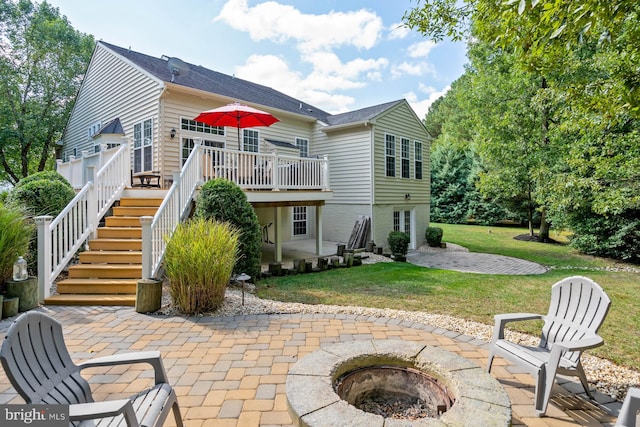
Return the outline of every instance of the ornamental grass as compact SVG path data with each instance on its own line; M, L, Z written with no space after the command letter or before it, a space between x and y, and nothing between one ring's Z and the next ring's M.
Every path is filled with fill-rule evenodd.
M169 280L171 296L176 307L182 312L189 315L204 313L214 311L220 307L224 300L225 292L238 256L238 241L240 233L236 228L227 223L197 218L178 225L173 235L167 242L164 262L166 274Z

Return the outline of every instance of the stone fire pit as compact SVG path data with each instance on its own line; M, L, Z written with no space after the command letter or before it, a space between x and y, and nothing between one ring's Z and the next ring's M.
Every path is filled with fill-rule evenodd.
M290 414L297 425L313 427L328 426L398 427L415 426L423 427L468 426L509 426L511 422L511 410L509 398L500 384L476 364L453 353L439 348L400 340L369 340L334 344L322 348L300 359L290 370L286 382L286 391ZM389 367L397 367L399 371L416 371L429 377L451 398L445 412L441 411L433 417L400 419L385 417L358 409L339 396L335 390L341 387L341 379L353 372L358 372L367 368L373 368L372 372ZM412 390L415 386L407 384L406 390ZM358 379L354 384L364 382Z

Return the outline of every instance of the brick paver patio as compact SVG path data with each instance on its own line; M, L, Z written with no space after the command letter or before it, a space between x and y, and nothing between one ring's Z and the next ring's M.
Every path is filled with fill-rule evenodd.
M160 350L170 379L176 390L186 427L241 426L292 426L293 422L287 410L285 383L288 370L298 359L328 343L370 339L393 339L413 341L444 348L485 366L487 355L487 343L457 333L418 323L406 322L395 319L345 315L274 314L225 317L165 317L138 314L132 308L86 307L46 307L38 309L53 316L63 324L65 335L72 357L76 360L134 350ZM546 417L536 418L533 408L533 379L497 358L492 373L505 388L512 402L513 426L611 426L616 420L608 411L618 412L620 404L603 395L597 395L598 404L566 390L580 391L580 386L573 382L566 382L563 387L556 386ZM86 372L95 394L96 400L127 397L152 382L151 373L143 364L130 367L115 367L107 370L95 368ZM23 403L5 377L4 372L0 372L0 403ZM12 319L5 319L0 324L0 337L3 337ZM171 416L166 426L174 425Z

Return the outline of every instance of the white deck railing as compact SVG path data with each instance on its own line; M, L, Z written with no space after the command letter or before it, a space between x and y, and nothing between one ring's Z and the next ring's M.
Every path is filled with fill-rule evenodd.
M273 154L267 154L239 151L235 151L202 146L202 173L205 181L213 178L220 177L228 179L234 182L244 189L269 189L273 190L306 189L328 190L328 161L326 157L320 158L311 158Z
M65 162L59 159L57 162L56 169L72 186L76 190L82 189L89 180L87 173L89 167L94 166L97 171L113 157L116 156L121 147L107 148L107 144L101 144L99 152L89 154L89 151L85 150L82 151L82 156L78 158L71 156L69 161ZM128 142L122 142L123 146Z
M112 205L115 200L119 199L126 186L130 171L130 159L129 148L127 144L123 144L111 152L103 166L94 174L96 164L87 165L86 172L82 171L82 175L87 176L87 182L74 198L56 218L49 216L40 216L35 218L38 234L38 267L39 297L40 301L50 296L52 283L73 257L80 247L95 233L100 219Z

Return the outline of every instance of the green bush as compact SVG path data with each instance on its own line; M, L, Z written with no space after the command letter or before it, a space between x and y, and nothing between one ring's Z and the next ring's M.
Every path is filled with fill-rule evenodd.
M72 187L61 175L54 171L43 171L31 175L21 180L8 195L7 199L7 203L23 210L30 215L34 216L45 215L57 216L76 195Z
M241 188L230 181L223 179L213 179L203 185L201 191L196 200L196 207L195 216L207 219L214 219L221 222L227 222L235 226L241 233L239 240L239 257L233 270L235 274L245 273L257 280L261 272L261 255L262 245L260 225L256 214Z
M391 251L393 255L399 255L404 257L407 254L410 241L410 237L407 233L399 231L390 232L387 240Z
M195 218L178 226L170 239L168 239L164 259L165 272L170 282L170 293L177 308L184 313L190 315L212 311L220 307L224 301L225 291L228 284L237 258L239 231L229 224L202 218Z
M13 263L17 260L19 256L25 256L28 250L30 241L34 233L34 228L32 222L28 220L20 210L0 204L0 285L3 285L6 281L12 277L12 273Z
M57 216L76 195L71 185L58 173L54 171L41 171L24 178L16 184L7 197L6 203L13 208L21 211L28 216L33 217L43 215ZM28 263L28 267L31 274L35 274L37 270L37 239L33 238L28 253L25 259Z
M441 247L441 245L443 234L443 229L439 227L428 227L425 233L425 237L429 246L432 247Z

